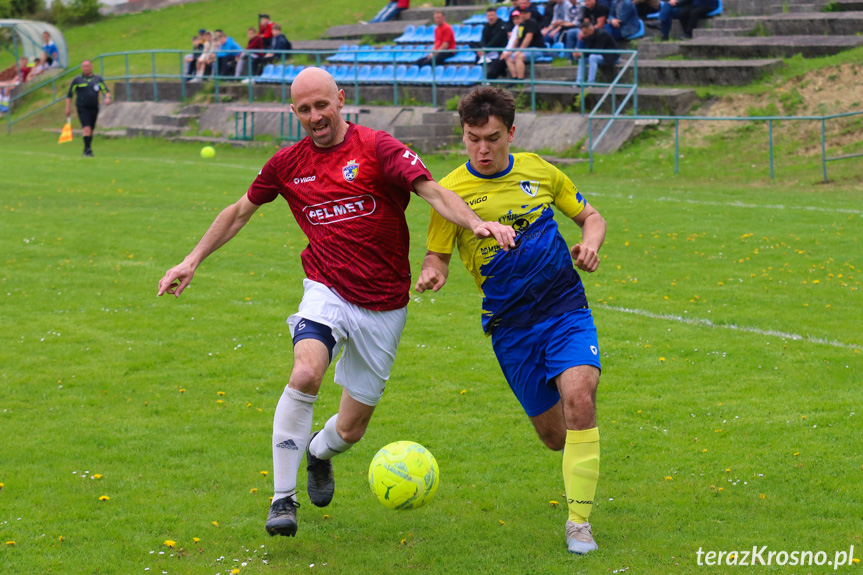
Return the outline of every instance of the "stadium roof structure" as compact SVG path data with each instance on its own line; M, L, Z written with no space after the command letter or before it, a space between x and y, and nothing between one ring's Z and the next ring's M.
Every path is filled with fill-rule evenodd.
M42 36L44 32L48 32L52 40L58 48L60 65L65 68L69 65L68 47L62 32L54 26L46 22L15 19L0 19L0 45L14 55L17 61L22 57L27 57L29 61L42 57L42 49L43 43Z

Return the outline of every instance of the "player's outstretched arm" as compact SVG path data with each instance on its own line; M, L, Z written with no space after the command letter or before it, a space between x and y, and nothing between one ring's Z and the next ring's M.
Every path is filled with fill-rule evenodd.
M582 230L582 242L573 246L570 251L576 267L580 270L592 273L598 268L599 264L598 252L604 241L605 237L607 224L603 217L587 202L584 208L573 220Z
M506 226L496 222L483 221L457 194L441 186L437 182L424 178L418 178L413 184L417 194L428 202L442 217L448 221L472 231L477 238L494 237L503 250L507 250L511 247L515 247L515 233L511 226Z
M178 265L168 270L165 275L160 281L157 296L161 296L166 293L179 297L184 290L190 283L197 268L203 260L235 236L249 220L259 206L249 200L244 194L236 203L227 207L218 215L192 252Z
M430 251L428 251L424 259L421 273L415 287L416 291L420 293L430 289L435 292L439 291L443 287L447 280L449 269L449 263L452 255Z

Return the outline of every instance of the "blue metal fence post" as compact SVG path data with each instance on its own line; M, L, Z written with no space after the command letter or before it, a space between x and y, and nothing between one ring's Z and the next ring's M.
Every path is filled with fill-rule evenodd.
M530 58L530 72L531 94L531 112L535 114L536 112L536 102L535 79L534 61L535 55L534 49L531 49L529 54Z
M638 115L638 52L636 51L634 55L633 82L634 86L633 101L633 107L634 115Z
M679 119L675 118L675 174L679 174Z
M130 77L129 56L127 52L124 56L125 62L125 73L126 95L126 101L129 102L131 101L130 86Z
M822 164L823 178L824 184L828 182L827 170L826 147L826 121L822 116L821 123L821 137L822 159Z
M594 167L594 153L593 146L592 123L592 117L588 115L588 141L589 159L590 173L593 173Z
M433 50L432 65L432 106L436 108L437 106L437 81L436 62L436 58L437 52Z
M185 92L185 71L184 56L182 52L178 52L180 67L180 81L181 97L181 101L185 102L186 97Z
M155 52L151 52L151 60L152 78L153 86L154 102L158 102L158 90L156 78Z
M770 173L770 178L775 180L774 161L774 154L773 125L772 120L768 120L769 144Z

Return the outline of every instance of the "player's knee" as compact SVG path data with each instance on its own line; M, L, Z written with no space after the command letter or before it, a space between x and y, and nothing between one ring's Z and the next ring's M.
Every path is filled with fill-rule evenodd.
M323 374L314 369L313 367L300 364L295 364L292 370L289 382L290 387L307 394L316 394L321 384Z
M565 445L565 430L558 430L537 430L541 441L543 442L545 446L554 451L559 451L563 449Z
M347 443L354 444L360 441L364 435L366 428L365 426L352 426L344 429L338 429L339 436Z

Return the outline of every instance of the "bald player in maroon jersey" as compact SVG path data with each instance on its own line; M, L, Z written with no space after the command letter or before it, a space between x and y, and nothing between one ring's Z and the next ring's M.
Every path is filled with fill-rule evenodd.
M313 66L300 73L291 86L292 110L309 136L275 154L264 166L246 194L219 214L193 251L159 281L158 296L168 293L179 297L204 259L235 236L261 205L283 196L310 243L300 256L305 273L303 299L297 312L288 318L294 345L294 363L289 381L276 407L272 440L275 491L266 524L269 535L295 536L297 529L296 475L305 452L308 473L307 492L313 505L328 506L335 492L331 457L344 452L362 438L390 374L405 318L410 287L409 236L404 213L413 191L447 220L473 231L477 237L494 237L503 249L515 246L512 227L481 220L457 195L436 183L418 155L387 133L347 122L339 114L346 98L329 73ZM325 372L341 351L335 370L335 382L343 387L339 409L320 430L310 435L314 403Z

